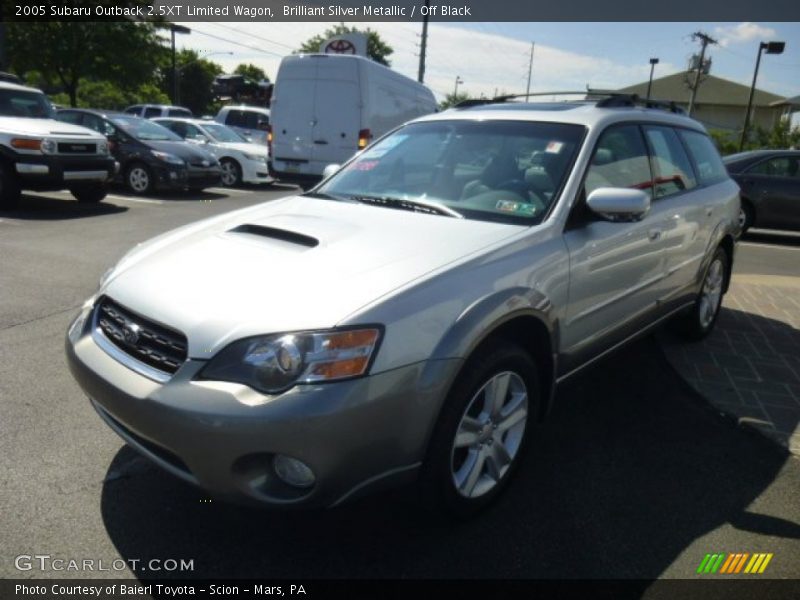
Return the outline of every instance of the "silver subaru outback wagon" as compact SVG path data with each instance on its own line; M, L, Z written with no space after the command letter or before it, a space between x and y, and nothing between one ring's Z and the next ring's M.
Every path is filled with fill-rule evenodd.
M194 223L139 245L107 272L68 330L66 345L70 368L102 419L130 445L168 471L220 498L276 506L330 506L378 488L416 482L426 501L453 514L469 514L488 504L508 485L538 422L546 417L557 385L595 360L667 320L689 339L700 339L713 329L730 276L738 227L739 193L702 126L690 118L611 97L600 101L488 104L447 111L411 122L374 143L313 190Z

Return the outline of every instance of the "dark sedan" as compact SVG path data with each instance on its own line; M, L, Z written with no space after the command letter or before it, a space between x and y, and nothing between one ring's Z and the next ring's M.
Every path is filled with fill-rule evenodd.
M137 194L147 194L156 189L188 189L197 192L209 186L219 185L221 180L221 168L219 162L210 153L194 144L188 143L166 128L149 120L121 113L84 109L64 109L57 112L56 118L62 121L82 125L106 135L110 145L111 152L120 164L120 177L129 190Z
M731 176L741 187L741 199L740 224L744 232L750 227L800 231L800 150L761 150L736 154L725 157L724 162Z

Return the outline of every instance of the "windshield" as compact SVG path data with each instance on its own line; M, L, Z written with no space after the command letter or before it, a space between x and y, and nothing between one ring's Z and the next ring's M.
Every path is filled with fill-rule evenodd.
M246 143L246 139L230 128L224 125L218 124L203 124L202 127L213 139L219 142Z
M36 118L53 118L54 114L53 108L46 96L42 93L30 91L10 89L0 89L0 116L6 116Z
M357 200L376 198L434 203L470 219L532 225L541 221L555 202L585 133L584 126L554 123L491 120L485 121L454 120L416 123L404 127L370 147L315 191L334 198ZM381 206L391 206L397 203L382 202Z
M135 138L141 141L182 141L180 137L168 129L152 121L136 117L118 116L111 119L114 124L118 126L124 131Z

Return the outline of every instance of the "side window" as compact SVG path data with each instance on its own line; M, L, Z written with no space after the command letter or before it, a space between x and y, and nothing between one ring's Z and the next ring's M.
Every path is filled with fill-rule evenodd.
M652 197L652 177L647 149L639 127L635 125L612 126L602 134L595 150L585 181L585 192L587 196L596 189L606 187L636 188L648 192Z
M245 117L243 111L236 110L232 110L228 112L225 123L233 126L246 127Z
M132 106L125 110L126 115L127 114L138 115L141 109L141 106Z
M187 139L205 139L206 137L195 125L188 123L182 123L185 128L185 133L184 137Z
M645 126L645 135L651 148L655 183L654 189L656 199L691 189L697 186L696 181L690 161L676 132L669 127L655 126Z
M92 114L83 114L83 125L96 131L108 137L114 133L114 127L102 118Z
M680 130L680 135L684 141L695 164L700 182L704 184L710 184L719 182L728 178L728 174L716 148L710 138L706 135L698 132L686 130Z
M776 157L760 163L745 171L750 174L756 174L780 177L800 177L800 173L798 173L798 165L800 159L792 157Z
M185 123L176 121L168 121L159 123L165 126L176 134L182 138L186 138L187 132L187 128Z
M57 113L56 118L59 121L65 122L78 125L81 125L81 119L82 115L81 113L65 111L61 111Z
M147 119L157 116L161 116L161 109L156 107L149 107L145 109L144 114L144 118L149 118Z

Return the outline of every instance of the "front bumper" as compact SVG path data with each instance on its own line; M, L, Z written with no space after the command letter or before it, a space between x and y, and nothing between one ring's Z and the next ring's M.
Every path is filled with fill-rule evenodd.
M71 331L65 343L70 370L102 418L130 445L173 474L199 486L218 498L239 502L278 506L331 506L367 491L413 481L447 388L461 363L457 360L424 362L354 380L320 385L302 385L276 396L265 396L245 386L223 382L193 380L206 361L188 360L167 383L159 383L136 373L107 354L92 338L90 318L80 331ZM272 457L279 453L303 460L315 473L316 483L309 489L294 488L280 481L272 469Z
M258 161L244 160L241 162L242 172L242 181L245 183L256 184L269 182L273 180L269 173L268 161Z
M187 186L190 188L200 188L216 186L220 185L222 173L219 166L205 168L189 166L187 173Z
M15 160L15 171L24 188L43 191L61 189L74 185L91 183L96 184L105 184L114 178L120 166L113 157L91 156L64 156L54 155L50 156L26 155L19 154Z

